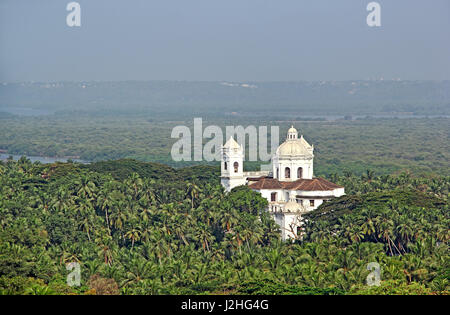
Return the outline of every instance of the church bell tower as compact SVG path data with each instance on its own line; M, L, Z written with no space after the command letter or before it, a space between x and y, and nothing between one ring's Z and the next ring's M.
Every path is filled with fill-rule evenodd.
M243 168L244 152L243 147L236 142L231 136L230 138L225 144L222 148L221 157L221 183L227 192L231 191L235 187L246 184L246 182L243 173Z

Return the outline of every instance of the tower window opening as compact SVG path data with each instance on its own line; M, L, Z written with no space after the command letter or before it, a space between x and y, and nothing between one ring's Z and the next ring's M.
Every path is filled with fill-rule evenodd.
M224 170L227 170L227 162L224 162Z
M290 169L291 168L287 167L285 169L285 178L290 178Z
M310 206L313 207L314 207L314 200L310 200Z
M238 162L234 162L233 167L234 165L234 172L237 173L238 172L239 164Z
M274 202L277 200L277 194L278 193L274 192L272 193L271 194L271 201Z
M302 167L299 167L297 171L297 178L299 179L303 178L303 171Z

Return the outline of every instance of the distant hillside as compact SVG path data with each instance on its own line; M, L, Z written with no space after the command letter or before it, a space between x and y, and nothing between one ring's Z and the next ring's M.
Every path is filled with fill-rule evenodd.
M29 83L11 83L0 85L0 109L15 107L43 109L59 112L99 114L103 115L118 114L126 115L147 114L156 117L183 117L197 115L200 111L203 116L252 115L287 115L294 113L301 115L356 115L399 114L403 113L427 115L450 115L450 81L373 81L271 82L198 82L160 81L139 82L135 80L125 82L83 82Z
M142 162L130 159L120 159L122 160L110 161L103 161L90 164L86 165L85 168L100 173L107 174L111 174L113 178L117 179L122 180L126 178L133 173L137 173L140 176L144 178L165 179L173 179L178 178L175 169L163 164Z
M110 174L114 179L121 180L128 178L132 173L136 173L143 178L150 178L160 180L177 181L175 180L186 181L190 181L199 180L207 182L213 182L217 184L220 174L220 169L217 167L204 165L175 169L164 164L148 162L143 162L131 159L120 159L122 160L108 161L103 161L81 166L97 173Z

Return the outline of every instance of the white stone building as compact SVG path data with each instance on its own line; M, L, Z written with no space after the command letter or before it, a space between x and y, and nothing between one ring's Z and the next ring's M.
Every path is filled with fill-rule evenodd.
M344 195L344 187L332 183L322 178L313 177L313 168L314 148L302 136L298 139L298 131L292 126L288 131L286 141L279 146L272 158L271 165L271 171L249 172L243 172L244 148L231 137L222 148L221 160L221 182L227 192L240 185L247 185L267 199L269 203L268 211L272 214L276 222L280 226L283 240L296 238L300 231L301 226L300 222L302 214L315 209L326 200Z

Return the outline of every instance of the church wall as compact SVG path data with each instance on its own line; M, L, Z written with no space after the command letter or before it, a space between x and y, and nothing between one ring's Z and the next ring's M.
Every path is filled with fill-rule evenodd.
M302 203L305 207L308 210L306 211L311 211L318 208L324 201L324 199L307 199L307 198L303 200ZM314 207L310 206L310 200L314 200Z
M296 239L296 232L300 222L300 216L295 214L285 214L284 224L285 234L283 239L285 240L292 239ZM291 226L292 224L293 228L294 233L292 232Z
M277 202L284 201L283 195L284 197L283 190L268 190L264 189L259 191L261 193L262 197L266 198L269 201L267 202L271 202L271 194L274 192L278 193L277 194Z
M285 240L285 236L286 232L284 228L285 226L285 217L283 214L279 213L274 213L273 216L275 222L280 228L281 232L281 236L283 240Z
M221 183L224 187L226 191L229 191L235 187L247 184L246 183L246 179L243 174L243 165L244 155L242 147L237 144L233 139L230 139L228 143L222 147L221 158ZM235 171L234 163L237 163L237 170ZM225 162L227 167L225 168Z
M283 213L274 213L273 216L275 223L280 227L281 235L282 240L288 240L290 239L295 240L296 238L297 229L300 225L301 216L297 214ZM291 230L291 226L292 224L292 228Z
M300 178L297 177L297 171L300 166L303 170L302 178L307 179L312 179L313 175L313 171L312 160L290 160L288 159L284 160L280 159L274 163L274 169L273 171L276 175L276 169L279 168L279 180L282 181L296 180ZM286 166L290 168L290 175L291 175L289 179L285 178L285 170Z
M221 183L222 185L225 189L225 191L229 191L235 187L247 184L245 178L239 177L236 178L221 178Z
M323 191L296 191L296 194L300 196L304 196L305 198L309 196L331 196L338 197L344 195L344 188L336 188L338 189Z

